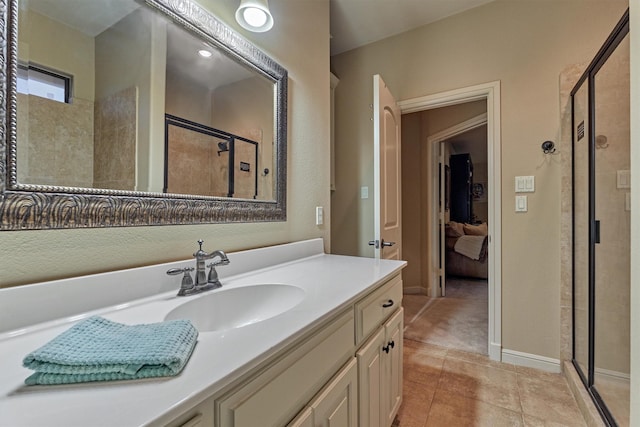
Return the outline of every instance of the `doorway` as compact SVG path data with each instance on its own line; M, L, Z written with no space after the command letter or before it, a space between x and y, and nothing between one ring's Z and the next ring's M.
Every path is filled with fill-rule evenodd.
M502 357L501 352L501 221L500 134L500 82L493 82L403 101L398 103L403 114L434 109L476 101L486 102L487 150L487 188L491 189L487 194L487 214L489 223L493 225L488 233L488 274L489 278L487 290L488 296L488 317L487 346L490 359L500 361ZM435 295L434 287L439 279L439 267L427 262L427 268L420 275L421 291ZM439 240L432 230L421 234L426 235L419 248L427 254L433 253L432 245ZM427 167L420 173L438 177L437 173L427 160ZM421 200L432 200L434 190L427 185L421 191L426 192L426 197ZM426 231L434 221L431 217L426 226ZM403 132L407 131L403 122ZM428 206L422 210L428 211ZM421 182L428 182L427 178ZM408 258L405 251L404 257Z

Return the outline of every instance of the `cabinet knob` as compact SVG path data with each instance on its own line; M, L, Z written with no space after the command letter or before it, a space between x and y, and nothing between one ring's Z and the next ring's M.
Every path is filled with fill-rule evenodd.
M394 305L394 301L391 299L390 298L387 302L382 304L383 309L384 308L387 308L392 306Z
M389 346L392 348L394 348L395 344L395 343L393 340L389 342L388 345Z
M383 352L384 351L387 353L389 353L390 349L389 345L385 346L383 346L382 350L383 348Z

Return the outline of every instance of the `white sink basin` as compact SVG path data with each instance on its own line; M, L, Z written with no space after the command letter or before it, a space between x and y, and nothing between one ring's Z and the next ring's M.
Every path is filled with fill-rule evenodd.
M305 291L301 288L295 286L280 284L259 284L219 290L188 301L177 307L167 314L164 320L189 319L200 332L226 330L245 326L260 322L278 315L294 307L303 300Z

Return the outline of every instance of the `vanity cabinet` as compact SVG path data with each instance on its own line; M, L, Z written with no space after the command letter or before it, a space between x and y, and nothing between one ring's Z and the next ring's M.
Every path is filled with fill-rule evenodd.
M359 414L361 426L376 427L387 427L391 425L402 401L402 361L403 341L402 337L403 325L403 308L396 310L394 315L363 345L357 353L360 395L359 396Z
M401 276L398 274L341 312L333 316L300 339L274 355L268 363L194 408L170 425L175 426L255 427L260 426L319 427L331 426L350 427L390 427L401 403L402 383L402 335L403 321Z

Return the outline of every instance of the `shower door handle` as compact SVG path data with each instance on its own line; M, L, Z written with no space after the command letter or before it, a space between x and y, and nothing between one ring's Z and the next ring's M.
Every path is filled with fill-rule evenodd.
M594 235L594 243L596 244L600 244L600 222L599 220L595 220Z

